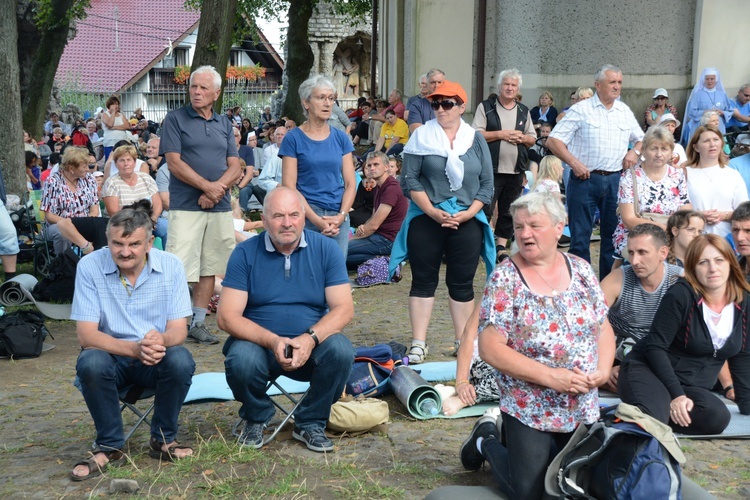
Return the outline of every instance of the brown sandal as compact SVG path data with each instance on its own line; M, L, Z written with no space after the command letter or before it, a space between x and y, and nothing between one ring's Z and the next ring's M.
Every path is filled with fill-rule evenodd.
M111 450L107 451L97 448L91 452L89 457L76 463L73 467L73 469L82 465L88 467L89 473L84 476L75 475L71 470L70 475L71 480L78 482L86 480L100 475L114 462L118 461L123 457L123 453L119 450ZM94 457L98 454L104 454L109 461L101 467L96 461Z
M167 451L163 451L164 443L152 437L150 441L150 445L149 456L152 458L172 462L187 457L178 457L173 454L174 451L179 450L193 450L191 446L180 445L175 441L168 447Z

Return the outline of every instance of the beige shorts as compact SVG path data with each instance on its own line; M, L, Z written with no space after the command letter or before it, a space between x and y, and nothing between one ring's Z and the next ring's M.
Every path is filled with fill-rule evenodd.
M169 217L167 246L166 251L175 255L183 262L188 282L198 282L199 277L224 275L229 257L235 246L235 240L232 216L231 212L212 212L169 210Z

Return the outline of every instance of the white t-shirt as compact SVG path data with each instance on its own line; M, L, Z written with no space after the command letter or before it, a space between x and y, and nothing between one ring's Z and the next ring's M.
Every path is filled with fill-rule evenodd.
M732 211L741 203L748 200L748 192L745 184L739 172L729 167L722 167L717 164L711 167L699 168L686 167L688 186L688 194L694 210L701 211L713 209L721 211ZM706 225L705 232L716 234L724 238L731 232L731 226L729 222L721 222L714 225Z
M103 138L103 147L114 147L115 144L121 140L130 140L132 134L125 130L117 130L108 128L102 120ZM124 124L122 112L115 117L114 125L116 126ZM104 112L108 117L112 117L108 110Z

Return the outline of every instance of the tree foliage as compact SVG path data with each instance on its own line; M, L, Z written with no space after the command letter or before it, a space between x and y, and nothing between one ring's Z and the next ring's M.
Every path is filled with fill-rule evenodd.
M22 130L26 130L39 140L45 118L56 71L64 48L67 43L71 22L85 17L90 0L3 0L1 9L3 20L7 22L13 19L15 27L9 24L2 30L5 53L14 56L3 60L2 100L6 105L2 114L5 121L2 128L9 132L0 134L0 155L3 161L6 186L10 192L21 193L25 190L25 172L22 142ZM18 106L20 113L10 111L10 105Z
M21 98L23 113L23 127L35 136L39 133L44 122L56 71L63 52L69 38L71 22L86 18L86 11L90 6L90 0L37 0L27 3L34 13L34 22L36 33L27 34L21 43L19 34L18 53L20 67L31 67L28 71L21 71Z
M260 17L268 20L279 19L281 13L288 12L287 49L287 58L285 65L288 81L288 86L283 113L299 123L304 120L302 109L298 96L299 85L308 77L314 60L308 37L309 21L315 9L322 0L235 0L236 4L233 32L224 31L219 35L236 42L250 38L256 39L256 29L254 20ZM371 11L373 0L327 0L335 13L349 17L353 21L360 20ZM204 14L209 15L204 8L210 0L186 0L185 4L188 8L201 9L201 18L199 30L199 37L202 30ZM196 49L196 58L201 50L199 45ZM225 69L216 68L222 75ZM214 38L214 44L219 42Z

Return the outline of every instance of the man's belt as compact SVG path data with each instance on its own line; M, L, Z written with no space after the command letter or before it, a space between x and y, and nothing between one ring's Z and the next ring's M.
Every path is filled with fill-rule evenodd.
M595 174L600 175L607 176L615 174L621 174L622 170L613 171L599 170L594 170L590 172L592 173L590 174Z

